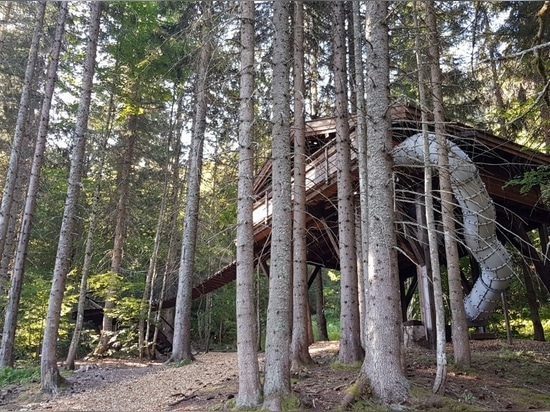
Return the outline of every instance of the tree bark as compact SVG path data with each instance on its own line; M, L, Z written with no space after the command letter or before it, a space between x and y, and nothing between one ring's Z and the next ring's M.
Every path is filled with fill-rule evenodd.
M418 72L418 83L419 97L421 108L422 130L424 137L423 141L424 161L424 204L417 205L424 215L419 218L419 225L425 224L425 231L429 245L424 249L428 255L425 264L425 270L417 270L417 276L421 278L418 283L421 290L420 294L424 304L425 325L430 327L433 325L432 314L435 319L435 339L432 338L432 333L428 333L430 328L427 328L428 343L431 343L433 348L437 348L439 355L445 347L445 324L442 315L443 302L441 293L435 297L435 282L439 282L437 286L441 292L441 280L438 239L434 213L435 208L432 184L433 166L430 160L428 117L428 93L431 89L429 79L425 72L425 64L422 51L424 45L421 33L422 29L419 24L417 15L415 13L415 22L417 33L415 37L416 56ZM418 216L421 211L417 209Z
M548 119L550 116L550 94L546 87L544 89L540 108L546 151L548 154L550 151L550 126ZM548 15L550 11L550 1L545 1L542 6L538 11L536 15L537 19L538 27L537 33L535 39L536 44L543 44L547 35L548 27ZM546 68L546 64L547 56L543 56L543 51L539 48L535 49L536 62L536 66L542 80L542 84L548 84L548 76Z
M471 363L468 329L463 300L456 229L454 219L454 205L449 167L448 148L445 132L445 121L443 105L442 78L440 63L440 43L435 12L435 4L430 0L427 4L427 13L426 17L429 35L429 61L431 76L434 113L435 132L438 143L438 160L442 217L445 241L446 263L448 275L449 296L452 320L452 335L454 358L454 362L460 365L469 367ZM434 391L443 393L445 377L441 376L441 384L438 390L434 386ZM444 353L438 356L440 363L446 363ZM435 289L437 285L434 279L434 292L439 293ZM446 366L444 366L441 373L445 373ZM436 296L436 301L440 300ZM444 347L439 350L444 351Z
M254 1L248 0L240 3L241 21L241 61L239 129L239 172L237 222L237 288L236 292L237 338L237 348L239 379L239 390L236 402L238 408L253 408L259 406L261 399L261 390L256 340L256 317L254 291L253 199L254 163L253 133L254 121L254 22L255 18Z
M366 272L368 267L368 223L367 219L368 213L368 198L367 171L366 125L365 104L365 86L364 73L363 50L364 37L361 24L360 5L359 1L352 2L353 18L354 46L354 57L356 100L356 127L355 131L358 156L358 168L363 172L359 174L359 221L356 221L359 257L358 258L358 276L359 280L358 285L359 289L361 341L364 346L364 319L366 311L365 306L365 298L366 294L365 287Z
M111 258L110 271L111 280L106 293L101 333L99 342L95 352L96 355L103 356L107 354L109 347L111 338L114 332L114 327L112 315L112 311L115 307L116 293L114 284L116 276L119 274L123 257L124 247L126 240L128 213L128 205L130 194L130 182L132 173L134 158L134 154L137 137L137 126L138 120L136 114L130 114L127 123L127 128L126 145L122 160L121 170L119 174L118 196L116 208L116 221L113 246Z
M93 242L98 219L97 212L99 205L100 191L103 174L105 156L108 136L108 131L103 136L100 148L101 153L100 161L95 179L95 187L93 197L85 246L84 258L77 309L77 316L75 327L65 363L65 369L71 370L75 370L75 362L81 333L84 321L84 314L86 298L88 277L91 269ZM99 23L101 18L102 2L98 2L92 5L90 21L91 22L89 38L88 53L90 59L94 45L97 50L97 41L99 33ZM91 73L89 69L91 62L87 62L85 68L86 77L83 81L83 87L89 83L90 89L92 88L93 79L93 75L95 71L95 60ZM106 124L106 129L109 130L112 120L113 95L111 94Z
M537 299L536 293L531 276L529 268L526 262L522 262L523 273L524 277L525 287L526 296L530 312L534 333L534 340L539 341L546 341L543 327L541 321L539 310L540 305Z
M149 262L144 288L140 304L140 314L138 326L138 339L139 357L142 358L145 356L151 359L155 357L154 347L150 345L149 338L149 329L151 310L151 305L153 298L154 286L154 282L157 277L157 268L159 252L162 240L162 235L169 199L171 174L172 170L168 161L170 149L173 143L173 134L170 130L166 143L166 150L167 160L163 168L164 181L161 201L158 214L157 221L153 243L153 248Z
M76 217L76 209L80 192L88 130L88 122L96 60L97 45L101 12L101 2L92 3L88 42L82 82L71 162L67 193L54 269L53 278L46 317L41 356L41 391L55 394L61 379L57 366L57 344L62 304L73 242L73 236ZM62 7L66 10L69 2L63 2ZM58 22L58 24L64 25L65 16Z
M27 119L33 80L35 74L36 64L38 57L40 40L43 28L47 1L41 1L37 3L36 17L36 21L31 42L20 100L15 128L15 132L11 144L11 148L8 165L6 170L1 204L0 205L0 256L2 264L0 266L0 290L7 289L6 285L8 280L9 262L7 255L11 254L11 250L8 240L9 228L15 226L15 214L12 210L17 190L18 174L23 160L21 150L24 146L23 142L25 131L25 124ZM4 357L0 349L0 366L6 366ZM3 343L9 344L10 336L5 336L2 340ZM12 234L9 239L14 239ZM8 241L8 247L5 245Z
M316 320L318 335L318 340L323 341L328 341L329 339L327 328L325 313L324 295L323 280L323 273L320 267L316 276L315 282Z
M176 308L174 323L174 340L170 362L190 361L194 359L191 349L191 327L192 281L197 240L199 204L204 141L206 126L207 94L208 82L208 72L213 51L213 41L211 37L211 4L204 4L204 23L201 34L203 44L197 62L197 71L195 87L195 114L189 159L187 193L182 240Z
M13 3L12 1L6 1L3 7L2 16L2 20L3 22L2 27L0 30L0 53L2 53L4 49L6 34L10 31L5 28L10 20Z
M314 363L309 353L308 325L310 321L309 315L308 288L306 221L306 198L305 189L306 181L305 177L306 167L305 110L304 106L305 96L304 69L304 18L303 1L299 0L294 3L294 123L294 152L293 213L293 309L291 352L291 370L298 370L304 365Z
M366 285L367 295L365 300L367 307L365 334L366 354L358 382L364 382L360 389L365 390L365 385L370 385L374 397L386 403L401 403L408 397L408 384L404 369L402 325L393 206L394 197L392 181L392 160L389 154L392 147L390 110L389 77L389 35L386 21L389 3L381 1L366 2L366 39L368 46L366 60L367 78L366 93L369 98L366 103L367 127L369 134L367 141L368 165L367 179L368 189L368 222L369 258Z
M181 172L180 160L182 148L181 139L175 139L175 144L173 158L173 162L170 201L168 216L170 216L169 225L169 236L167 250L166 263L164 267L159 295L159 304L156 310L153 335L150 352L155 354L155 349L162 318L162 307L168 281L172 273L175 273L177 265L177 239L179 236L178 225L178 216L181 209L180 205L181 203ZM181 120L183 116L180 116L183 108L184 100L181 96L177 99L178 105L175 129L177 134L181 132L182 127ZM148 336L148 330L145 335Z
M333 5L333 64L335 88L336 143L337 157L338 228L339 232L340 279L340 339L339 362L344 363L360 362L363 358L363 350L361 346L359 316L356 239L355 234L355 221L354 192L351 177L351 144L348 115L346 52L344 22L345 18L343 2L335 1Z
M8 225L8 219L13 197L20 160L20 149L22 146L22 140L24 136L25 123L29 106L30 95L39 51L39 45L42 34L47 1L41 1L37 3L36 18L36 24L34 28L33 35L29 51L22 92L20 99L15 131L11 146L10 157L6 174L2 199L0 210L0 253L3 249Z
M0 366L13 366L13 352L17 323L17 317L24 274L24 270L30 236L33 217L35 211L40 175L44 160L44 154L49 126L49 116L57 75L57 71L65 27L68 3L62 1L56 26L56 30L47 73L47 78L41 110L38 134L36 141L27 193L20 227L15 259L12 272L8 303L5 317L2 343L0 349ZM13 190L8 196L13 196Z
M289 35L290 3L283 0L274 0L273 5L273 18L274 38L273 42L272 117L272 186L273 200L271 258L269 281L269 296L266 327L264 400L264 408L270 410L281 410L283 399L290 394L290 348L292 311L291 307L292 299L291 289L292 283L292 255L291 176L290 146L289 135L290 128L289 123L289 65L291 61L289 46Z
M436 340L435 344L436 354L436 375L434 379L433 393L444 393L447 374L446 373L447 362L445 344L446 346L446 328L439 254L438 238L434 213L434 204L432 184L432 163L430 159L430 150L427 124L423 122L424 182L426 225L428 238L435 321ZM428 36L428 64L430 69L429 86L427 87L423 70L424 65L420 53L421 41L417 35L417 64L419 72L419 95L426 111L428 105L426 89L430 89L433 106L436 106L441 110L441 102L438 107L436 101L437 93L436 89L440 84L435 83L437 76L433 65L439 65L438 43L434 41L432 30L437 30L434 21L430 17L432 10L430 4L426 4L426 17ZM436 129L441 133L441 128L436 121ZM423 121L429 120L423 112ZM445 182L440 182L440 185L445 186ZM450 191L450 186L445 188ZM441 215L446 215L444 210ZM444 173L440 171L440 176Z

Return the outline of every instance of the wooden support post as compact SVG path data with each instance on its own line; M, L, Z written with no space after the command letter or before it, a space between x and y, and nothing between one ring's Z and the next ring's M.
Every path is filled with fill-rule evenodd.
M328 147L325 147L324 151L324 155L325 173L325 184L327 184L327 186L330 182L329 167L329 158Z
M425 264L417 267L418 288L420 305L422 321L426 329L427 344L428 348L434 349L436 342L435 313L433 286L431 274L431 265L429 257L428 241L427 237L425 215L425 207L423 203L422 198L418 195L416 205L416 214L418 225L418 232L417 236L419 243L423 245L424 253L424 260Z
M328 236L332 246L335 253L338 258L340 257L338 241L335 235L329 226L324 218L322 218L322 222L326 232Z
M309 289L315 280L316 276L318 276L321 270L321 266L320 265L316 265L313 270L308 280L308 289Z
M507 338L507 342L508 344L512 344L511 330L509 316L507 301L506 299L505 292L502 292L501 295L502 305L505 323Z
M267 224L269 216L270 216L269 209L269 201L268 192L266 191L264 195L264 202L265 212L264 223Z
M539 233L539 236L541 244L541 251L543 258L543 265L546 266L550 265L549 235L548 226L547 224L541 224L538 229Z

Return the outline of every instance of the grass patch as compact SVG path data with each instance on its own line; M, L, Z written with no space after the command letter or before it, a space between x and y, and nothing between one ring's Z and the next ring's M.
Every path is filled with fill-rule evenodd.
M332 371L349 372L359 372L361 368L363 362L343 363L337 360L332 362L330 366Z
M408 404L415 410L432 411L477 411L480 409L473 405L475 398L469 391L465 391L458 400L453 399L447 396L442 396L435 394L429 389L413 384L410 389L409 396L409 400Z
M183 367L189 365L193 363L193 360L188 358L175 362L174 362L170 365L176 368Z
M523 387L515 387L511 396L515 401L524 405L529 405L529 409L543 409L548 408L548 405L550 405L550 394L541 392L536 390L530 386L530 384L526 382Z
M0 369L0 388L11 384L20 384L36 382L40 381L40 366L31 366L33 367L15 368L6 367Z

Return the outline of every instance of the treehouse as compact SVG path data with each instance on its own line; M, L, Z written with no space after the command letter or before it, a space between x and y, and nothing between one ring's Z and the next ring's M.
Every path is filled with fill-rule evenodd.
M543 165L550 165L550 156L529 150L519 145L499 138L485 131L472 128L457 122L447 122L446 128L451 143L462 155L462 161L478 180L471 196L467 194L469 188L464 186L454 195L472 204L479 201L477 192L487 193L482 201L488 203L469 215L483 215L487 209L491 211L484 221L478 216L475 221L475 232L488 229L477 227L494 223L494 236L499 243L487 245L487 250L506 244L515 247L535 269L546 288L550 290L550 262L541 258L548 245L549 208L541 203L539 188L535 187L523 194L520 186L506 184L510 180ZM335 126L335 118L308 121L306 128L307 151L306 180L307 218L307 259L311 268L310 285L322 268L339 269ZM434 330L433 295L429 282L418 281L427 277L417 276L422 272L429 273L429 257L426 246L427 238L423 224L424 216L422 196L423 184L421 168L415 171L397 164L395 170L396 214L399 254L399 267L403 318L407 320L407 309L416 290L418 290L421 303L422 320L429 334ZM508 270L495 291L490 283L494 277L483 278L483 262L475 261L476 253L466 239L468 216L458 216L469 211L457 206L458 231L462 236L459 249L462 256L471 259L471 275L462 275L465 292L475 306L470 325L485 325L490 312L496 304L495 299L513 274ZM269 262L272 204L271 179L271 160L263 165L255 180L254 191L256 200L253 213L254 227L254 247L257 265L269 276ZM393 137L396 147L421 131L420 111L412 107L398 106L391 111ZM236 265L234 261L192 289L194 298L210 292L234 280L236 276ZM352 150L352 175L358 191L357 150ZM531 230L537 230L541 241L538 250L528 235ZM493 265L510 267L506 251L501 251L504 255ZM352 142L355 142L355 117L349 119ZM163 303L164 309L175 305L175 296ZM471 296L477 279L481 292ZM441 245L440 258L444 264L445 254ZM490 255L479 260L491 260Z
M453 190L457 203L456 214L457 228L460 235L459 250L462 257L471 261L471 273L463 275L465 305L469 305L469 321L472 326L486 325L489 314L500 301L500 292L506 288L513 274L508 253L503 245L514 247L536 271L546 288L550 291L550 259L541 257L548 251L548 228L550 209L540 201L540 188L535 187L523 194L520 186L507 184L512 178L516 178L541 166L550 165L550 155L535 152L481 130L472 128L457 122L447 122L445 127L453 150L455 174ZM421 129L420 111L413 107L397 106L391 110L393 140L396 147L395 188L396 198L395 207L399 253L398 259L403 319L407 321L407 309L416 290L420 299L422 320L430 340L434 338L434 316L433 293L426 275L430 273L424 217L422 168L412 168L407 159L413 156L420 157L418 143L412 143ZM309 282L310 286L322 268L339 269L335 125L335 118L307 121L306 208L307 260L311 268ZM271 179L271 162L267 161L255 178L254 191L256 200L253 213L254 229L254 248L257 264L269 276L269 262L272 204ZM236 263L232 262L193 288L193 298L197 298L232 282L236 277ZM171 312L175 303L175 295L162 301L164 325L163 330L167 342L171 341ZM357 150L352 150L352 176L358 192ZM352 144L355 148L355 117L350 117L349 121ZM538 232L540 244L535 245L528 234L533 230ZM445 264L445 253L440 239L440 262Z

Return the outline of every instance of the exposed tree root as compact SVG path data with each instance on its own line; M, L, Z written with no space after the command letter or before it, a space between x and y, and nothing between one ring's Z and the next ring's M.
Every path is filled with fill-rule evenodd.
M340 404L341 408L345 410L349 409L352 404L361 398L368 398L372 397L372 392L369 380L364 373L360 373L354 383L345 390L345 394Z

